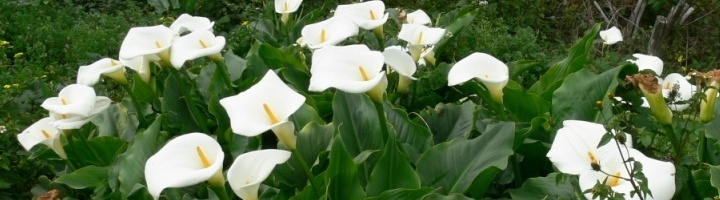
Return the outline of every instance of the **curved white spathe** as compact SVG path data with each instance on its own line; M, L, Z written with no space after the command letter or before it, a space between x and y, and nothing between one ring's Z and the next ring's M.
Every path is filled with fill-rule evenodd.
M224 154L218 142L208 135L201 133L190 133L176 137L168 142L156 153L148 159L145 165L144 172L148 190L155 199L158 199L162 191L166 188L171 188L184 187L200 183L209 179L218 172L222 170Z
M691 99L692 95L695 91L694 86L689 83L685 77L677 73L671 73L666 76L663 80L661 84L663 96L666 98L670 98L670 94L674 92L676 93L673 99L667 103L671 110L676 111L682 111L689 107L689 103L669 103L671 102L686 101Z
M93 88L85 85L77 84L72 84L65 87L59 92L58 97L52 97L45 100L40 106L53 113L68 115L77 115L85 117L89 117L90 113L93 108L96 101L96 94Z
M302 0L275 0L274 2L275 12L280 14L284 14L293 13L297 11L302 2Z
M48 117L39 120L26 129L21 133L17 135L17 139L24 148L29 151L33 147L38 144L43 144L47 146L53 150L58 156L64 159L68 159L60 140L60 131L51 125L51 119Z
M323 21L307 25L301 30L302 37L309 48L314 49L318 49L327 46L335 45L350 37L358 35L359 30L358 26L345 16L335 16Z
M186 13L181 15L168 27L179 35L189 31L190 32L201 31L208 31L212 32L213 30L214 22L210 21L207 17L192 16Z
M155 61L160 61L159 57L155 56L140 56L130 59L120 59L119 61L122 65L126 66L136 72L144 82L148 83L150 79L151 73L150 66L150 62Z
M661 75L663 71L663 65L664 65L663 61L659 58L655 56L637 53L632 55L637 59L635 60L627 60L627 61L635 64L638 66L638 70L641 71L647 69L652 70L657 75Z
M311 76L310 80L309 91L322 92L329 88L335 88L350 93L363 93L369 91L381 82L385 76L382 70L384 62L383 54L378 51L370 51L368 47L364 45L351 45L349 46L329 46L315 51L312 58L313 62L311 68Z
M406 15L406 19L407 23L412 24L416 24L427 25L431 24L431 20L427 13L420 9Z
M290 88L276 75L274 71L269 70L263 78L255 85L245 91L233 96L227 97L220 100L220 104L224 107L230 119L233 132L242 135L251 137L258 135L279 125L287 120L292 114L300 108L305 101L305 97Z
M418 24L403 24L399 33L398 37L402 40L407 42L411 45L434 45L442 39L445 34L446 29L440 28L431 28L424 25Z
M604 40L604 44L611 45L624 40L621 32L617 27L614 26L606 30L604 30L599 32L600 37Z
M215 36L212 32L205 30L199 30L175 39L172 45L170 59L172 65L177 69L181 68L187 60L193 60L202 57L218 54L222 51L226 43L224 36Z
M100 79L100 75L105 75L109 76L122 83L126 83L125 71L125 66L120 63L120 61L115 60L108 58L104 58L91 64L92 65L81 66L78 71L77 80L76 78L77 83L83 85L92 86L96 84ZM122 82L123 79L125 82Z
M85 116L73 114L59 114L51 111L49 115L52 120L51 124L58 129L64 130L71 129L78 129L98 115L106 110L112 103L110 99L106 97L102 96L97 96L88 115L89 116Z
M355 23L358 26L366 30L371 30L381 26L387 21L389 15L385 11L385 4L381 1L366 1L366 2L350 4L342 5L338 6L335 12L335 16L340 15L345 16Z
M474 78L476 78L482 82L486 87L494 100L502 104L503 89L507 83L509 78L509 71L507 65L501 61L490 55L483 53L478 53L476 52L457 62L450 70L448 76L448 86L454 86L468 81Z
M129 60L139 56L147 56L156 55L159 53L169 50L176 35L175 31L162 25L146 27L137 27L131 28L122 43L120 49L119 57L122 59Z
M258 199L258 190L260 185L272 172L276 165L284 163L290 158L291 154L289 151L273 149L264 149L245 153L238 156L230 167L227 172L228 181L234 193L241 198L250 200L254 199Z
M611 141L604 146L598 147L602 137L607 132L603 125L595 123L575 120L565 120L563 123L563 128L559 129L552 144L547 156L557 169L563 173L577 175L588 169L592 169L591 164L598 164L601 159L612 153L617 153L616 145ZM633 143L631 139L628 135L625 145L631 148Z
M404 51L393 48L386 48L384 52L382 53L384 58L384 62L391 68L396 71L402 76L406 77L412 80L417 80L413 75L416 71L417 67L411 56Z

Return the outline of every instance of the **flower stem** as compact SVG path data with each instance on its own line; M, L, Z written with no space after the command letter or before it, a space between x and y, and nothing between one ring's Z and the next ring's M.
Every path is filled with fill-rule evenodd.
M382 102L377 102L373 101L375 106L379 121L379 126L380 126L383 139L383 141L388 141L389 137L389 132L387 126L387 120L386 115L384 111L384 107Z
M310 182L311 186L316 194L319 196L321 195L320 191L321 191L318 187L320 186L315 180L310 170L310 168L297 149L291 149L293 157L300 163L301 167L308 178Z
M215 56L217 57L211 57L211 59L215 62L216 66L216 70L220 70L220 73L222 73L222 78L225 83L226 87L231 91L234 91L234 89L232 85L230 76L223 58L219 56Z
M674 157L675 163L678 163L679 160L681 155L682 155L682 150L678 140L676 136L672 126L670 125L662 125L665 131L668 136L671 143L675 152L675 156Z

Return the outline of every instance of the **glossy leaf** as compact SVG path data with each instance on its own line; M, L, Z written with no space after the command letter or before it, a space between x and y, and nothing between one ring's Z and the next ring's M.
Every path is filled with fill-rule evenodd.
M460 193L464 193L478 174L484 170L493 167L500 169L504 169L507 165L508 157L513 154L514 123L510 122L500 122L500 123L489 125L481 136L471 139L458 138L448 142L439 144L435 146L422 155L416 164L418 173L422 181L423 186L439 187L440 194Z
M564 178L560 178L557 176L563 174L553 173L545 177L540 177L528 179L520 188L508 190L513 199L577 199L578 197L573 185L577 185L577 178L569 176L565 176ZM558 178L561 182L557 182Z
M375 200L398 199L422 199L427 196L433 193L436 189L425 187L422 188L412 189L403 188L388 190L385 191L379 195L374 197L368 198L365 200Z
M164 118L160 116L145 130L137 134L124 153L117 156L117 158L113 166L111 166L109 173L109 179L110 187L114 190L119 190L122 196L128 196L134 188L136 184L144 183L144 168L146 160L158 150L167 139L159 132Z
M64 184L71 188L76 189L80 189L91 188L95 187L100 184L107 179L108 175L108 167L100 167L91 165L76 170L68 174L63 175L54 180L54 182Z
M328 149L331 142L336 129L333 124L322 125L312 122L310 122L298 132L297 137L297 145L298 151L302 153L303 158L310 167L316 162L320 153Z
M195 120L205 120L203 119L194 119L189 107L193 102L187 102L191 99L184 94L182 90L187 90L185 82L175 75L169 75L165 81L162 102L162 113L166 116L168 121L167 126L180 130L180 132L191 132L200 130Z
M328 187L328 198L332 200L339 200L341 199L346 200L363 199L366 194L362 187L358 173L358 169L346 149L340 137L336 137L333 142L330 153L330 163L326 175L329 180Z
M436 53L436 56L440 56L444 51L449 41L453 39L455 35L458 35L462 29L469 25L473 21L480 11L480 9L471 10L475 6L467 6L460 9L451 12L443 16L442 21L453 21L447 24L441 23L437 25L440 26L446 30L446 36L437 43L434 48Z
M132 112L136 112L131 106L130 99L123 99L122 103L112 104L109 108L94 119L93 118L93 122L98 126L98 132L99 136L113 136L118 137L126 141L131 141L136 133L139 123L139 122L135 115L130 114L132 108Z
M378 195L384 191L400 188L416 189L420 187L420 181L419 177L412 167L408 157L401 145L396 139L394 135L391 135L380 159L373 170L367 185L367 192L369 196L374 196Z
M540 116L550 111L550 102L549 102L536 94L532 93L527 93L519 89L509 88L505 88L503 98L505 107L520 121L524 122L528 122L534 118Z
M408 114L404 110L395 107L391 104L385 101L384 107L389 123L391 123L397 133L397 140L402 143L410 145L414 149L405 149L408 151L413 151L419 153L421 153L430 148L432 144L432 134L428 128L423 124L419 124L409 119Z
M334 112L333 119L333 123L338 127L339 135L342 139L350 156L353 157L358 156L361 152L369 150L382 150L384 143L381 133L374 105L370 99L364 94L353 94L340 91L336 91L332 106ZM372 165L377 161L378 156L370 157L362 166L361 174L363 179L369 175L372 169Z
M468 101L461 105L447 104L439 104L433 109L424 110L420 113L420 117L415 119L415 123L422 124L426 122L433 134L435 144L447 141L460 137L466 137L470 132L472 130L473 116L475 105L474 103Z

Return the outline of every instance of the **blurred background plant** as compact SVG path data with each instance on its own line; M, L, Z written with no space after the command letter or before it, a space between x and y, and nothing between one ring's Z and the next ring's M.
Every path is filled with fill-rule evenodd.
M209 1L185 0L57 0L9 0L0 2L0 106L0 189L0 199L27 199L32 196L31 189L39 180L27 177L51 176L44 169L53 166L40 159L32 160L17 142L15 135L47 113L38 106L46 98L55 95L63 86L73 82L77 68L104 57L117 57L120 43L130 27L172 22L181 13L205 16L215 21L215 32L228 38L228 46L238 55L245 55L257 38L257 30L251 26L254 21L277 16L265 5L271 1L252 0L240 1L227 0ZM553 62L565 57L566 50L594 24L604 20L592 1L545 1L527 0L513 1L491 0L487 1L469 0L452 1L442 0L418 0L411 4L402 0L386 0L387 8L424 9L434 20L454 9L469 5L480 7L480 13L470 25L457 35L457 42L449 44L446 52L438 60L452 63L474 52L486 52L505 62L525 60L534 63L530 69L518 76L519 84L526 88L535 83ZM685 73L693 69L704 71L716 68L720 52L720 27L714 25L720 20L719 1L690 1L695 10L686 24L672 30L666 51L660 55L669 72ZM624 42L612 47L615 53L599 56L598 63L619 63L629 58L618 56L646 51L656 16L667 14L678 0L648 0L635 35L627 34ZM626 19L633 11L636 1L610 0L605 5L612 5L619 26L634 25ZM325 3L340 4L352 1L306 1L301 8L319 8ZM96 88L99 94L112 97L117 85L107 84Z

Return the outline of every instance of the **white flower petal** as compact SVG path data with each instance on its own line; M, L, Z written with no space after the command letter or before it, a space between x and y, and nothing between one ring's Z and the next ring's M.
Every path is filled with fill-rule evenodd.
M58 97L52 97L45 100L41 106L42 107L52 112L60 114L68 114L84 116L86 117L89 116L95 102L95 98L96 94L93 88L85 85L75 84L71 84L62 89L59 93Z
M550 150L547 156L560 171L564 173L577 175L587 169L591 169L591 163L597 162L607 154L617 152L616 147L613 143L607 143L612 145L605 145L599 148L597 147L606 131L603 125L595 123L575 120L565 120L563 123L563 128L559 129L556 135ZM632 140L627 138L626 143L631 145Z
M156 56L149 56L151 57L145 56L140 56L130 59L120 59L120 63L125 66L133 70L137 73L138 73L142 80L146 82L149 82L151 74L150 66L149 65L151 61L157 61L160 59Z
M77 79L77 83L83 85L92 86L96 84L99 80L101 75L113 73L119 71L123 71L124 73L125 66L120 63L119 61L108 58L104 58L95 62L90 65L85 66L81 66L78 71Z
M255 136L269 130L274 126L282 122L287 121L287 118L300 108L305 101L305 97L296 92L289 87L270 69L266 74L258 83L245 91L233 96L227 97L220 100L220 104L224 107L231 120L231 127L234 133L249 136ZM274 123L265 107L267 107L278 122Z
M34 146L41 143L47 146L57 153L60 158L66 159L67 157L60 141L60 130L57 129L50 124L51 120L49 117L47 117L39 120L26 129L21 133L17 135L17 139L24 148L29 151Z
M629 60L627 61L633 63L638 66L638 70L641 71L646 69L650 69L656 73L656 75L661 75L663 71L663 65L664 65L663 61L659 58L655 56L637 53L632 55L636 58L638 59L634 60Z
M507 65L490 55L483 53L474 53L457 62L450 70L448 76L448 85L451 86L457 85L468 81L473 78L477 78L486 84L497 83L507 83L509 73Z
M342 16L337 16L312 24L306 25L301 32L305 42L311 49L318 49L327 46L335 45L350 37L357 35L359 31L358 27L346 17Z
M181 14L170 26L169 28L178 34L181 34L188 31L192 32L204 30L202 31L208 31L212 32L214 24L214 22L210 21L208 18L204 17L192 16L188 14Z
M211 137L202 133L189 133L177 137L171 140L156 153L147 160L144 173L149 193L156 199L159 197L163 189L170 188L184 187L200 183L207 180L220 170L222 170L224 155L220 145ZM199 152L203 152L205 157L210 165L206 167L201 157Z
M66 114L64 115L52 112L50 112L51 123L55 128L63 130L72 129L78 129L101 113L105 111L109 107L112 102L109 98L103 96L99 96L94 98L96 99L92 108L88 116L84 116L71 114Z
M413 76L417 69L415 63L410 55L400 50L394 49L386 49L383 53L385 64L386 64L396 71L401 75L409 78L412 80L417 80Z
M661 84L663 95L666 98L670 98L670 94L673 90L677 93L672 101L685 101L690 100L694 92L693 87L683 76L677 73L671 73L666 76L663 80ZM674 111L682 111L689 107L689 103L678 104L667 102L670 109Z
M338 6L335 12L335 16L342 15L347 17L357 25L362 28L366 30L371 30L375 28L383 25L388 19L388 15L385 11L385 6L383 1L366 1L366 2L350 4L342 5Z
M120 49L120 59L124 59L128 60L140 56L153 55L165 51L169 49L176 34L174 31L169 28L162 25L147 27L137 27L131 28L122 43Z
M445 34L445 29L441 28L431 28L424 25L418 24L403 24L398 36L400 39L405 41L412 45L435 45L438 41L442 39Z
M248 152L237 157L228 170L227 173L229 184L236 195L243 199L257 199L258 195L257 193L260 183L266 179L272 172L275 166L285 162L290 158L291 154L289 151L272 149L265 149L256 151Z
M293 13L297 11L302 2L302 0L275 0L274 2L275 8L275 12L280 14Z
M617 27L614 26L609 29L605 30L599 32L600 37L604 40L604 44L611 45L624 40L621 32Z
M347 92L354 93L360 93L367 92L378 84L384 76L382 69L384 63L384 59L382 53L375 51L370 51L365 45L353 45L349 46L328 47L314 51L311 68L310 91L323 91L331 87ZM367 77L363 77L363 71Z
M199 30L173 40L171 51L171 63L176 69L180 69L187 60L193 60L202 57L217 54L223 49L226 43L224 36L215 36L212 32L205 30Z
M406 19L407 23L412 24L418 24L427 25L431 23L431 20L427 13L426 13L422 10L419 9L415 11L406 15Z

